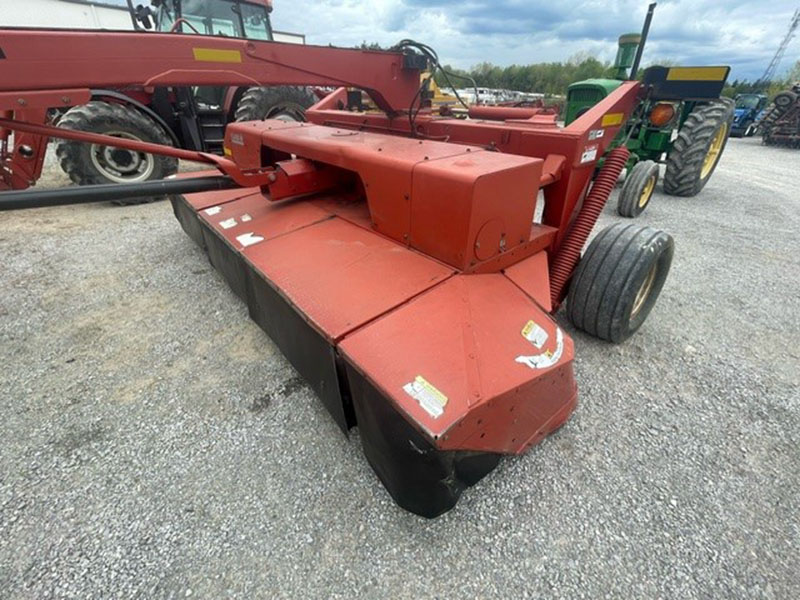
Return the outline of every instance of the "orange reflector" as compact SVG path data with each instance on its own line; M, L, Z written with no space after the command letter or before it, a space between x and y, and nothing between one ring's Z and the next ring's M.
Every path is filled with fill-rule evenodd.
M672 104L660 103L655 106L651 111L649 115L649 119L652 124L657 127L662 127L669 123L675 117L675 109Z

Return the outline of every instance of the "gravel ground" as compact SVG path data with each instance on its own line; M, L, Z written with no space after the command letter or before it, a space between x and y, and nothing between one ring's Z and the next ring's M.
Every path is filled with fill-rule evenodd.
M732 140L713 181L698 199L679 199L658 194L640 221L671 231L678 245L673 269L658 305L640 334L621 346L606 345L575 331L580 405L565 427L521 458L506 458L491 475L465 493L455 510L432 522L397 509L362 456L357 432L347 439L180 228L166 203L126 208L95 205L0 214L0 363L0 597L7 598L284 598L800 598L800 301L798 152L763 147L753 140ZM615 222L611 200L602 224ZM51 172L50 186L64 181Z

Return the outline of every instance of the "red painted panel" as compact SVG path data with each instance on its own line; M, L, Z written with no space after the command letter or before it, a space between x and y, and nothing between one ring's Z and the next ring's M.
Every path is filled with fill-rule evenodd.
M313 204L340 217L345 220L366 229L372 229L372 223L367 203L364 198L354 194L343 194L335 196L330 195L322 197L316 197L309 200Z
M526 242L530 236L543 161L539 159L477 151L420 164L415 168L412 199L411 245L423 252L463 270L468 270L483 262Z
M268 202L259 192L245 197L220 204L214 204L198 211L202 220L221 233L224 238L237 250L280 236L323 220L333 218L330 213L309 203L301 202L291 202L275 204Z
M531 297L548 313L552 310L550 295L550 289L548 263L548 256L546 252L540 252L506 269L505 274L510 280Z
M187 202L197 211L201 211L205 209L231 202L240 198L251 196L261 196L259 188L243 188L241 189L224 190L209 192L205 192L193 194L188 194L184 196ZM198 175L190 172L187 176ZM218 175L218 172L212 172L209 174Z
M378 231L398 241L404 241L410 230L410 212L413 170L418 164L467 153L475 150L462 146L451 144L304 124L300 128L287 129L271 128L272 121L265 121L262 125L262 142L264 146L359 173L367 195L372 222Z
M521 452L567 418L575 403L576 388L572 370L573 342L546 313L502 274L459 275L346 338L340 345L340 350L351 365L363 374L423 433L441 449L463 449L513 453Z
M385 238L338 218L333 218L298 230L270 241L259 243L244 249L244 255L328 340L332 342L448 278L453 271L444 266Z

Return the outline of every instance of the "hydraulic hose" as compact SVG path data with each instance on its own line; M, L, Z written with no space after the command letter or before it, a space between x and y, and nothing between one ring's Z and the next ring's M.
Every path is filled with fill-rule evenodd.
M572 276L581 257L581 252L630 156L630 151L623 145L610 151L586 198L580 211L563 241L554 259L550 269L551 305L555 310L566 295L566 287Z

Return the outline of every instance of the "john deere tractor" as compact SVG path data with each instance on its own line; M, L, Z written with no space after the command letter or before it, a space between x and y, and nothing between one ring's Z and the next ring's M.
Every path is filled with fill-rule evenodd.
M725 149L734 116L734 102L720 96L730 69L725 66L709 67L652 67L644 71L643 80L648 86L648 95L643 98L637 111L638 119L633 129L621 133L615 145L626 144L632 153L627 169L627 174L618 202L618 214L627 217L636 217L645 209L651 199L660 175L660 165L664 164L663 189L668 194L679 196L695 196L708 183ZM619 37L619 48L614 65L616 71L614 79L592 79L574 83L568 87L565 121L568 125L619 87L624 80L635 79L649 25L649 13L643 34L627 34Z

